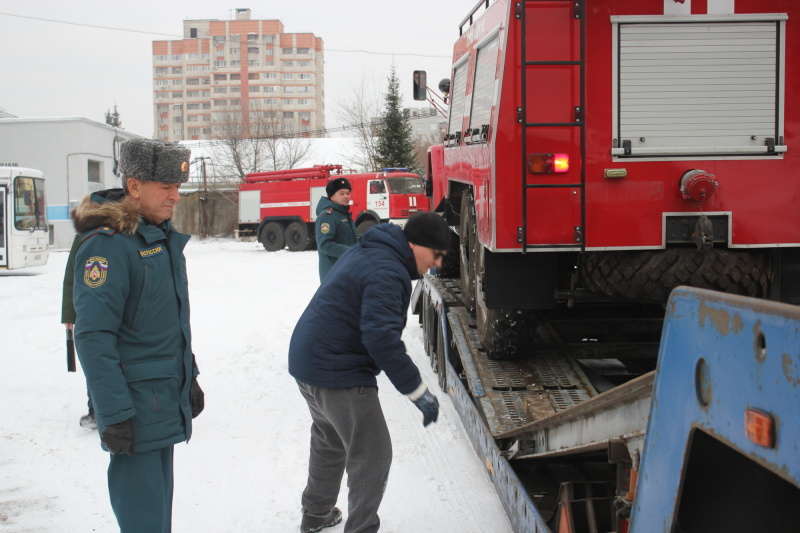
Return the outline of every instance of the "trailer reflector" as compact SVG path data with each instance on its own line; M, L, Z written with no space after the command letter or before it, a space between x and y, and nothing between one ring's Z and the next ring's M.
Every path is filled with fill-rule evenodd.
M745 431L747 438L755 444L769 448L774 448L774 441L773 420L770 415L760 410L754 409L747 409L745 412Z

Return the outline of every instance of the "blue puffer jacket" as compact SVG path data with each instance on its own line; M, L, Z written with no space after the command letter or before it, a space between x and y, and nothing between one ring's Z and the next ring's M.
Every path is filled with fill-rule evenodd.
M183 250L190 237L172 230L170 221L154 226L142 221L135 206L123 200L112 201L96 193L77 208L74 216L76 230L85 236L76 253L73 295L77 315L75 329L76 348L92 395L99 432L105 426L131 419L134 433L134 452L142 452L165 447L189 439L192 431L190 388L192 377L198 373L192 356L187 278Z
M383 370L397 390L405 395L413 391L422 383L419 370L407 354L401 339L411 295L411 280L419 278L413 254L401 228L390 224L380 224L365 233L357 244L350 248L333 267L325 281L317 291L295 327L289 349L289 372L296 379L306 384L327 388L338 388L362 386L376 386L376 376Z

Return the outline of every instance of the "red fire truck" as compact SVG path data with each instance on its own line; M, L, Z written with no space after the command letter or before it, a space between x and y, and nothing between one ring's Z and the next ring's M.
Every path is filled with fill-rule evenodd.
M408 217L415 212L429 210L429 200L425 195L424 183L418 175L410 173L405 169L385 169L381 172L359 173L346 173L340 165L316 165L309 168L253 173L247 175L244 183L239 185L239 237L256 236L268 252L287 248L291 251L300 251L312 248L315 244L314 222L316 218L316 208L320 198L325 195L325 187L329 180L345 176L352 184L351 201L351 211L359 234L382 221L403 225Z
M433 207L459 232L451 266L460 277L463 304L475 311L480 340L486 349L500 356L522 311L570 307L589 300L665 302L670 291L680 284L800 304L800 147L796 143L800 126L800 3L793 0L482 0L462 20L454 50L451 79L442 82L449 105L448 128L443 143L430 149L428 167L433 179Z

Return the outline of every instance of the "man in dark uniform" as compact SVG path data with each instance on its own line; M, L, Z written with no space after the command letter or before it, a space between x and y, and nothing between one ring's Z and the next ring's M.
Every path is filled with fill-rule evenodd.
M111 453L108 474L109 497L122 533L167 533L171 531L173 483L173 444L190 439L193 419L203 410L203 394L195 378L199 373L192 353L187 278L183 250L190 237L174 230L170 221L175 204L180 200L179 186L188 179L190 151L181 145L145 139L132 139L121 144L119 165L124 187L92 194L72 213L77 233L84 236L75 256L73 298L76 312L75 337L78 355L94 402L95 415L103 449Z
M346 252L317 291L295 327L289 347L289 369L309 407L312 421L308 481L302 496L301 533L316 532L341 522L342 512L335 506L344 471L348 476L348 516L344 533L372 533L378 531L380 522L377 512L382 499L392 460L391 440L379 400L376 377L382 370L397 390L408 397L422 412L424 426L436 421L438 414L438 401L428 390L401 340L411 295L411 282L432 268L440 266L450 242L450 231L445 221L436 213L422 212L410 217L404 229L392 224L380 224L364 233L360 241Z
M317 246L319 257L319 269L320 281L323 281L334 264L348 248L356 243L358 239L355 225L350 212L350 193L352 189L350 182L345 178L339 177L328 182L326 189L327 197L320 198L316 210L317 217L315 225Z

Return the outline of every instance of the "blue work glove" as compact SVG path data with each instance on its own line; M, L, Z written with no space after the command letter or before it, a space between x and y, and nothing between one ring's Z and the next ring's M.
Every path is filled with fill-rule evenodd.
M423 426L426 427L431 423L437 421L439 408L439 403L436 397L432 395L426 386L424 393L416 399L412 400L415 405L423 414Z
M134 445L132 424L130 419L116 424L105 426L102 431L100 438L108 451L113 454L122 454L133 455L134 451L132 446Z

